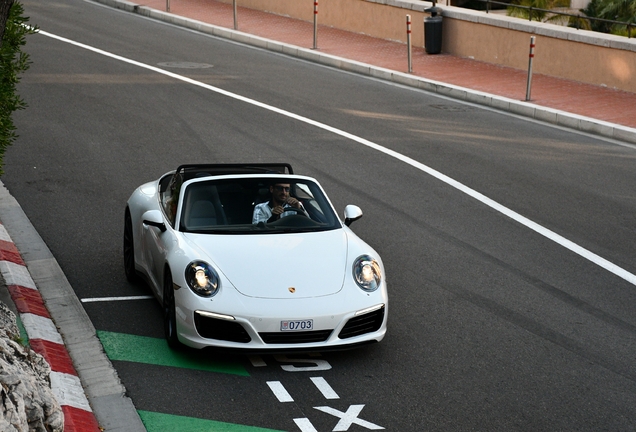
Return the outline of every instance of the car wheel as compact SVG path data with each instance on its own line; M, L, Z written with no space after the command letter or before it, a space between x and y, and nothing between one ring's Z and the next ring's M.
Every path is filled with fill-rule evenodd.
M168 269L164 278L163 298L164 318L164 331L166 340L170 348L177 350L181 349L184 346L179 342L177 334L176 313L174 291L172 278Z
M132 221L129 209L126 207L125 217L125 221L123 243L124 269L127 280L134 283L138 281L138 275L135 268L134 255L134 241L133 236Z

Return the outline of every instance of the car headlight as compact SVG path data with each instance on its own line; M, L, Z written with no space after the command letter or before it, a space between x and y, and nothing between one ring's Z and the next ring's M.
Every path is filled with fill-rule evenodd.
M196 294L203 297L212 297L220 290L220 281L217 273L210 265L202 261L193 261L186 267L185 274L185 280L192 291Z
M380 266L376 260L367 255L363 255L357 258L353 266L353 273L354 279L359 287L365 291L371 292L377 290L381 283L382 276Z

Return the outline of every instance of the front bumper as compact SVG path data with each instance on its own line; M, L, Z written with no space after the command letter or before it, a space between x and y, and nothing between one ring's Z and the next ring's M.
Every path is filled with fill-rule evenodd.
M188 291L177 294L177 325L179 340L186 345L195 348L212 347L230 349L264 351L313 350L345 349L352 346L381 341L385 336L388 308L387 296L381 292L370 296L364 292L364 302L341 293L328 297L293 300L280 300L243 298L242 304L233 308L223 308L221 302L205 301L198 298L193 298ZM290 320L310 320L314 323L311 331L281 331L281 321ZM356 303L358 307L345 307ZM352 297L360 297L358 292Z

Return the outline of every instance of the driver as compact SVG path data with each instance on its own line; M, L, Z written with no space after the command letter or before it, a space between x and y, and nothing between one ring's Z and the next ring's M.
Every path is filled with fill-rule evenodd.
M294 208L304 210L301 203L295 198L290 196L290 183L276 183L272 185L271 184L269 189L271 196L270 201L258 204L255 206L253 214L253 224L257 224L261 222L273 222L283 217L298 213L294 211L285 211L285 208L293 207Z

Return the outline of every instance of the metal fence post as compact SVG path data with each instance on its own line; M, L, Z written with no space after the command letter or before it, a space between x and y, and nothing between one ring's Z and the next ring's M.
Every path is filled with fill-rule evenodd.
M532 73L534 53L535 43L535 36L531 36L530 41L529 65L528 70L527 86L526 95L526 101L530 101L531 88L532 80Z
M166 11L169 12L170 12L170 0L166 0Z
M238 30L238 26L237 9L237 1L235 0L233 0L233 12L234 26L234 30Z
M314 34L313 45L313 49L317 49L317 38L318 30L317 26L318 14L318 0L314 0Z
M406 17L407 33L408 65L408 73L412 73L412 52L411 31L412 33L411 24L411 15L407 13Z

